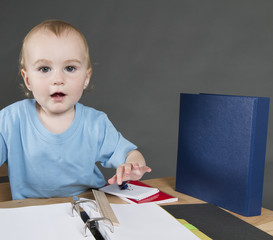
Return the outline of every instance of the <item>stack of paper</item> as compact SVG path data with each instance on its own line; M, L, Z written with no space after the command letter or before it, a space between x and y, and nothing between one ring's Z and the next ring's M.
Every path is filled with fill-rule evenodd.
M164 192L160 191L155 194L146 198L139 200L128 198L121 198L124 200L130 203L137 204L146 203L151 202L159 204L168 203L178 201L178 198L176 197L174 197ZM130 181L130 185L131 184L148 188L152 188L152 187L140 181Z
M122 198L127 198L134 199L138 201L149 197L159 192L160 191L156 188L154 188L139 186L132 184L128 183L128 187L127 189L121 190L117 184L108 185L104 187L99 189L99 190L109 194L115 195Z

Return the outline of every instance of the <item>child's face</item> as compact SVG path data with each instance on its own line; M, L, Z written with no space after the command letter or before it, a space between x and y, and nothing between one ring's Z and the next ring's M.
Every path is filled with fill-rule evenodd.
M21 72L28 89L32 91L34 97L43 110L50 114L61 114L73 110L76 103L81 98L83 91L88 85L91 74L91 70L88 66L85 47L83 42L79 35L72 31L65 33L58 37L49 31L42 31L40 30L32 35L27 41L25 46L24 53L25 68Z

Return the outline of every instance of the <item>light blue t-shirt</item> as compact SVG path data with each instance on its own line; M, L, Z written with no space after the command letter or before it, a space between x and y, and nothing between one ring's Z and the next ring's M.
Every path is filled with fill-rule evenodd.
M116 168L124 162L129 151L136 149L136 146L124 138L114 127L105 113L96 110L78 103L76 105L76 112L72 125L64 132L60 134L54 134L47 130L40 121L36 111L36 101L32 99L28 99L14 103L0 111L0 166L6 161L8 165L10 185L13 199L53 197L59 197L72 196L81 193L91 187L97 188L105 185L105 179L95 163L100 162L103 167L109 168L111 167Z

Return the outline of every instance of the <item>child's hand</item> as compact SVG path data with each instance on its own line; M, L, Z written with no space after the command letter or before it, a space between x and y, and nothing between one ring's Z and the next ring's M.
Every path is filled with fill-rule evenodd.
M121 185L123 181L133 180L137 180L141 179L143 175L147 172L151 172L151 168L147 166L141 166L137 163L123 163L125 164L121 164L116 170L116 174L111 178L108 181L109 184L113 184L117 182L117 184Z

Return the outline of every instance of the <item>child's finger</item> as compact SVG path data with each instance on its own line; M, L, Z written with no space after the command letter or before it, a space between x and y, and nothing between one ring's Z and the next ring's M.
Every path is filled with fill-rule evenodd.
M112 184L116 183L117 179L116 173L113 177L108 180L109 185L110 184Z
M145 173L146 172L151 172L152 170L150 167L146 166L144 168Z
M134 163L133 166L134 169L138 169L140 167L138 163Z
M122 184L124 176L123 177L125 169L124 168L124 164L120 166L119 166L116 171L117 180L117 184L120 185Z
M125 174L125 177L128 177L131 173L133 167L132 164L125 164L124 166L125 170L124 169ZM122 179L125 180L127 179Z

